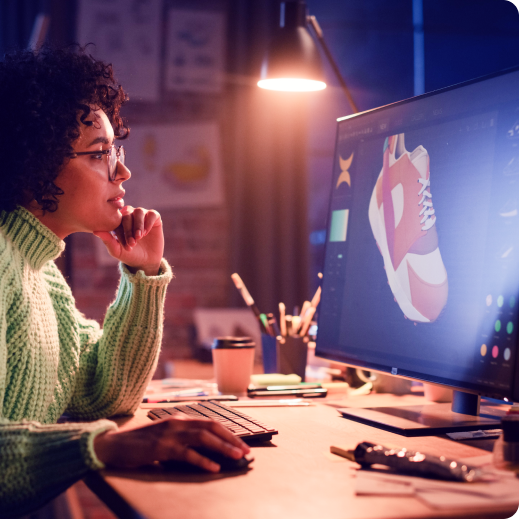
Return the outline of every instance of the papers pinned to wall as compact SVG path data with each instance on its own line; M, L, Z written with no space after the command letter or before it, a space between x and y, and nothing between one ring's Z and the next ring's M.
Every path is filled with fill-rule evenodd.
M133 100L158 101L160 91L160 36L162 0L93 0L80 0L78 11L78 39L81 44L95 43L87 49L94 57L114 64L115 75Z
M168 208L216 206L222 205L224 200L219 135L217 123L205 123L203 124L147 125L132 126L129 138L120 142L127 152L126 164L132 172L132 178L123 184L126 191L125 204L157 209Z
M224 66L225 42L225 14L220 12L180 10L171 9L168 13L165 78L165 90L172 92L183 92L216 93L222 91Z

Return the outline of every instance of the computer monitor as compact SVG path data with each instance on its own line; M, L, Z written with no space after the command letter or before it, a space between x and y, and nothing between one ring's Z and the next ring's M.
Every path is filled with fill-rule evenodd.
M427 406L411 408L359 411L351 410L349 417L408 435L427 434L471 428L492 428L499 420L499 414L484 409L472 420L467 414L478 414L479 395L519 402L518 350L519 304L519 67L359 114L338 119L316 352L318 356L366 369L455 388L453 411Z

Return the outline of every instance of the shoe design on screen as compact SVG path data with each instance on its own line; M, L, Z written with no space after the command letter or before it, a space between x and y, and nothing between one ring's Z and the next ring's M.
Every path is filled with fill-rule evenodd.
M433 207L430 185L430 162L427 150L421 144L412 153L405 150L404 133L386 138L383 151L383 165L372 194L369 207L369 219L372 231L382 256L389 285L396 301L406 317L412 321L427 323L435 321L445 306L448 298L448 284L447 273L439 250L435 211Z

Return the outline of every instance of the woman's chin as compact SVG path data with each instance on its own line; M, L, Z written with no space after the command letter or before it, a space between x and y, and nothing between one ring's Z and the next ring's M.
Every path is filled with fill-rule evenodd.
M103 222L99 222L95 230L97 232L111 232L117 229L120 225L122 221L122 216L120 213L115 217L109 218L104 220Z
M114 230L121 225L122 219L122 215L120 211L118 209L116 214L112 219L111 227L110 230L112 231Z

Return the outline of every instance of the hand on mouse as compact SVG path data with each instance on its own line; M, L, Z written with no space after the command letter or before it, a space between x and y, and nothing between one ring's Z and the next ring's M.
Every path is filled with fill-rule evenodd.
M210 472L217 472L221 469L218 464L196 452L192 447L203 447L220 453L234 459L239 459L251 451L249 447L241 440L217 422L202 418L195 418L178 416L154 422L148 425L134 429L119 431L107 431L96 436L94 440L94 449L100 461L109 466L130 468L150 464L156 461L176 460L190 463Z

